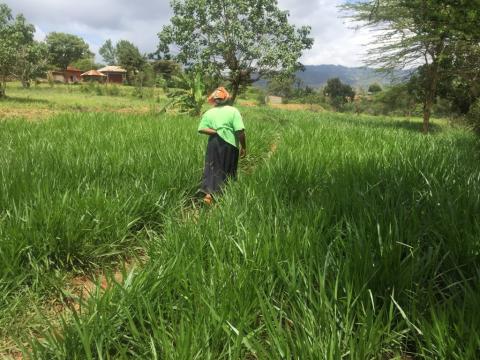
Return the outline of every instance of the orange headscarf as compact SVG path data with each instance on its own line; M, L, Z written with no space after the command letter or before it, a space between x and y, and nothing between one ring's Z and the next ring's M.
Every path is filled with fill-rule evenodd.
M228 100L230 97L230 95L227 90L223 87L218 87L208 98L208 102L213 105L216 104L216 100L219 100L220 102L224 102Z

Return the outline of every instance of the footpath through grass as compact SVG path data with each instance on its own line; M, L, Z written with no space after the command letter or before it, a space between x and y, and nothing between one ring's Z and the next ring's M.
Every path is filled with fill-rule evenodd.
M480 172L477 140L468 132L439 125L434 136L419 135L417 124L384 119L324 114L296 113L267 110L249 110L245 113L256 160L260 159L277 133L281 134L276 153L228 189L216 207L202 211L195 220L163 215L154 205L163 191L148 192L157 185L136 189L133 174L145 174L140 184L181 184L182 190L191 189L201 171L202 139L194 140L184 134L195 130L193 123L172 120L168 128L145 121L134 122L122 119L117 126L111 118L106 123L111 132L112 148L100 152L91 145L93 168L76 171L68 182L80 187L83 172L92 174L91 182L102 184L101 201L91 200L94 204L115 203L112 219L125 215L121 206L135 203L129 219L101 222L101 230L127 232L129 221L141 217L139 229L162 219L161 229L147 239L149 260L143 268L132 271L123 283L92 295L79 313L65 320L60 329L53 326L29 343L33 358L52 359L156 359L342 359L392 359L407 355L428 359L476 359L480 357L480 261ZM79 141L66 142L57 151L69 159L47 168L66 178ZM79 121L65 120L65 131L77 130L70 139L81 139L86 126L96 129L91 118ZM171 156L158 155L158 162L149 163L157 137L149 133L165 136L164 148L173 149ZM130 157L132 180L115 192L113 184L126 176L120 170ZM103 253L119 239L126 238L119 232L101 238ZM5 203L16 204L28 187L19 184ZM54 158L55 147L44 146L26 153L41 153L44 160ZM162 201L170 208L181 201L178 187ZM78 246L72 253L81 265L92 258ZM129 157L129 144L147 156ZM64 252L53 251L46 259L62 260ZM68 223L72 217L65 211L56 215ZM18 180L30 173L27 169L14 172ZM97 251L97 245L86 240L86 250ZM95 161L98 153L110 154L104 161ZM23 228L20 215L11 229ZM63 239L78 235L73 226ZM48 196L39 197L48 209ZM47 239L55 242L55 231ZM79 210L88 208L79 201ZM107 132L91 131L91 136ZM62 204L60 195L54 204Z
M104 114L65 114L46 121L33 123L20 120L0 122L0 340L0 355L6 353L12 345L7 339L15 338L22 343L41 332L45 325L41 318L59 316L45 311L64 296L63 292L73 276L111 270L124 258L133 258L146 252L152 237L162 232L166 222L179 214L196 192L202 175L205 138L196 133L197 121L188 117L164 115L159 116ZM264 121L245 121L253 131L251 154L243 166L250 166L256 156L266 153L276 125L268 120L265 113L257 115Z

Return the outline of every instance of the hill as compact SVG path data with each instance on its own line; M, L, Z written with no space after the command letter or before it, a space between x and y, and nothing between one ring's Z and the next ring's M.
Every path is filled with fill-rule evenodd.
M384 85L388 85L398 81L407 77L409 73L408 71L397 71L393 77L379 72L375 69L366 67L349 67L338 65L307 65L304 72L298 72L297 75L306 85L317 88L322 86L326 83L328 79L337 77L341 79L341 81L358 88L359 87L365 88L374 83L378 83Z
M378 83L382 85L388 85L400 81L408 76L409 72L405 70L396 72L393 77L379 72L375 69L366 67L349 67L338 65L306 65L304 71L300 71L296 74L298 78L302 80L304 84L314 88L318 88L326 84L329 79L338 77L342 81L356 88L366 88L373 83ZM255 84L260 87L265 87L267 82L264 79Z

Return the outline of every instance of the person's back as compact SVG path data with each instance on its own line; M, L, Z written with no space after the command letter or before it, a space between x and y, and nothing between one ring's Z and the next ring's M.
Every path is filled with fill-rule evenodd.
M244 129L244 126L240 112L232 106L225 105L215 107L207 111L203 116L199 128L206 128L215 129L218 135L226 142L238 148L239 144L236 132Z
M232 106L226 105L229 98L228 92L223 88L218 88L209 98L209 102L216 106L209 110L203 115L198 128L199 133L204 134L209 136L205 162L205 167L201 190L206 194L204 200L207 204L212 202L212 194L219 192L226 181L230 178L236 178L239 155L245 156L246 152L246 140L243 121L240 112Z

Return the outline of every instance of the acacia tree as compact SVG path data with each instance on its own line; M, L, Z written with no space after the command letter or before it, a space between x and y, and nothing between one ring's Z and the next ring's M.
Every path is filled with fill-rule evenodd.
M81 38L75 35L57 32L49 33L45 39L48 49L50 63L57 66L63 70L67 69L68 65L77 60L87 57L90 53L88 44Z
M29 46L33 43L33 35L35 30L33 25L27 23L22 14L18 15L14 18L11 11L8 6L4 4L0 4L0 98L5 96L7 76L15 76L15 71L18 67L19 55Z
M167 58L170 56L170 48L174 48L176 52L175 59L188 67L193 65L198 66L212 76L225 76L231 85L233 102L242 85L250 84L258 79L274 74L295 72L299 67L298 61L305 49L310 49L314 41L309 37L310 27L297 28L288 23L288 12L279 10L277 0L220 0L216 1L198 0L171 0L173 15L170 22L159 34L160 43L158 53Z
M385 70L391 70L422 65L423 71L423 132L428 133L432 107L434 103L442 70L441 64L448 55L451 47L458 39L459 31L455 31L455 27L451 25L450 16L459 16L458 5L452 5L453 1L417 0L362 0L358 2L346 3L343 7L351 18L363 26L380 30L373 48L369 52L368 61L369 65L379 66Z

